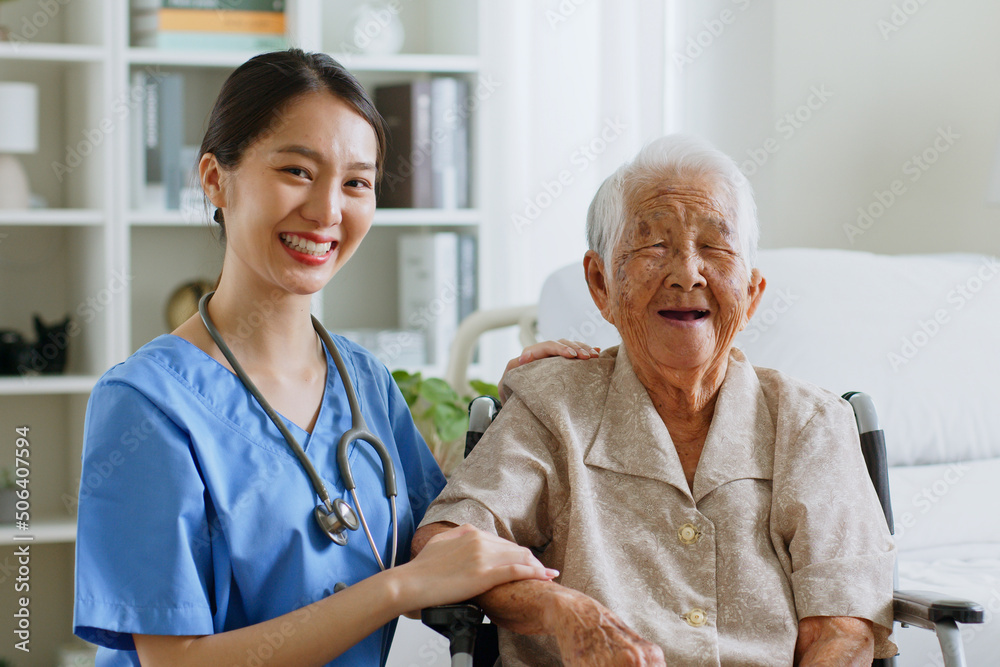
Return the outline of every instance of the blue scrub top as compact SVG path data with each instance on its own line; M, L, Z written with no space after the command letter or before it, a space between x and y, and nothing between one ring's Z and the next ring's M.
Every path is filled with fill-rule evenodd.
M351 585L380 571L362 530L351 532L347 546L336 545L317 527L312 511L319 501L305 471L273 423L235 375L191 343L170 334L156 338L103 376L91 394L86 416L78 523L74 633L100 647L96 665L139 665L131 634L206 635L247 626L288 613L332 594L338 581ZM413 422L407 406L386 368L365 349L334 335L369 428L386 444L397 470L400 563L409 557L408 545L425 510L446 482ZM327 351L327 379L322 406L311 435L286 419L286 424L310 458L332 497L339 496L353 506L336 466L336 443L352 425L348 400L334 362ZM388 563L391 550L391 524L380 459L366 443L358 442L350 446L350 460L360 502L384 562ZM395 621L366 638L330 665L384 665ZM258 659L269 657L264 641Z

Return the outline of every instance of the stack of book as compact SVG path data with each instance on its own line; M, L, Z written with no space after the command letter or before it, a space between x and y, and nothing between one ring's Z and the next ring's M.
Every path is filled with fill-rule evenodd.
M426 343L426 363L443 367L447 362L451 345L460 322L477 309L477 281L476 236L451 232L402 234L398 241L399 267L399 315L401 327L424 332Z
M137 210L178 210L192 212L199 218L204 216L201 206L201 189L196 180L196 165L198 146L184 146L185 89L184 76L179 73L153 73L144 70L134 72L132 76L130 97L138 103L130 116L131 206Z
M375 104L389 127L389 143L385 164L385 171L378 192L378 205L387 208L435 208L446 209L467 208L469 204L469 144L468 119L470 114L468 84L465 80L454 77L436 77L397 85L380 86L375 89Z
M237 50L263 51L284 49L288 46L285 34L285 0L132 0L131 11L132 45L140 47L175 49Z

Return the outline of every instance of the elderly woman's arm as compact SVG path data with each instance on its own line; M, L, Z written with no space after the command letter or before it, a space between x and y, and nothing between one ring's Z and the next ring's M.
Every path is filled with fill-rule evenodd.
M795 651L795 664L800 667L868 667L872 663L874 651L874 634L871 620L850 617L816 617L803 618L799 624L799 633Z
M556 638L564 664L573 666L606 665L664 665L663 653L659 647L643 639L605 607L584 594L549 581L537 581L498 586L474 599L481 606L493 622L504 628L520 634L552 635ZM417 554L434 535L452 528L452 524L442 522L427 525L417 530L411 545L412 554Z

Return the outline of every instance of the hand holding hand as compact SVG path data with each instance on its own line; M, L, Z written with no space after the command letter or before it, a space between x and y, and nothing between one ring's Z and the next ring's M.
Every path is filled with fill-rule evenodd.
M484 532L467 524L434 535L412 561L395 569L406 574L404 594L413 599L410 608L416 609L465 601L501 584L522 579L550 580L559 575L558 571L546 568L527 549L507 540Z
M504 383L507 372L522 365L545 358L556 356L574 359L586 359L597 357L600 352L600 348L594 348L582 342L565 339L560 339L556 341L544 341L524 348L520 356L509 361L498 386L501 404L510 396Z

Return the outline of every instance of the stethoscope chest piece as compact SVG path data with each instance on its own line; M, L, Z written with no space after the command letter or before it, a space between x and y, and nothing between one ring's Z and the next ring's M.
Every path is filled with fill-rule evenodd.
M323 532L335 543L342 546L346 545L348 540L347 530L357 531L359 527L359 521L353 509L343 499L334 498L331 503L333 509L328 513L323 503L316 506L314 512L316 520Z

